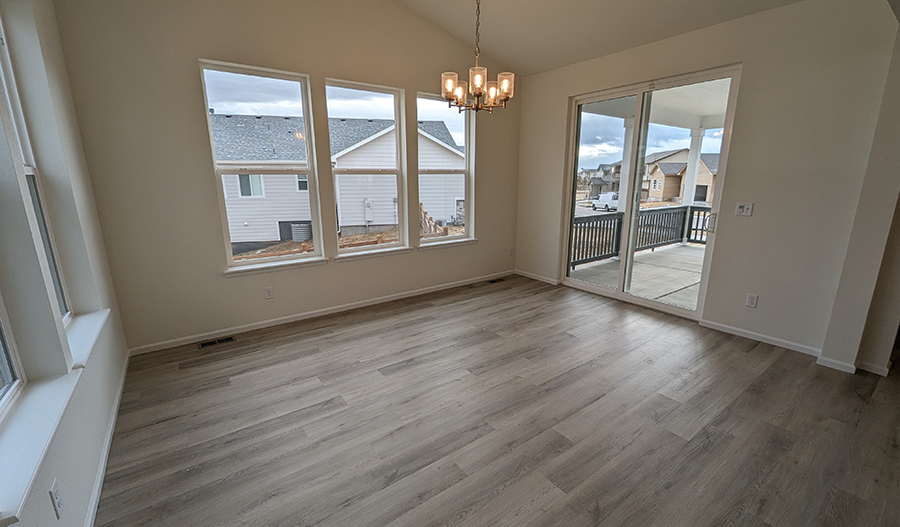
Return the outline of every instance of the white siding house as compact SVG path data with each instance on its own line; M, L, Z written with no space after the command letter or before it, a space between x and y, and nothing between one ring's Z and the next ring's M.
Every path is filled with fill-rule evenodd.
M399 217L397 177L393 174L379 174L374 169L396 169L396 137L392 120L329 119L332 165L336 169L373 168L372 175L338 174L334 180L339 223L343 231L361 232L396 225ZM311 221L311 216L308 190L301 190L295 174L252 174L260 188L242 195L238 174L224 174L222 178L231 243L249 244L285 241L290 231L284 228L285 224ZM306 165L304 139L295 132L302 129L302 117L292 117L225 115L212 114L211 119L217 159L238 162L291 161ZM442 121L419 122L419 154L422 167L430 169L465 169L465 154L454 142ZM420 200L431 218L448 222L456 215L456 202L465 199L465 175L429 175L422 176L419 184Z

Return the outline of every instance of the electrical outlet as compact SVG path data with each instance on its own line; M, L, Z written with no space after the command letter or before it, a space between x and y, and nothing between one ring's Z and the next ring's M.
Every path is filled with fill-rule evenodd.
M274 290L273 286L266 286L268 287L264 287L264 298L267 300L274 299L275 295L274 294Z
M753 206L753 202L738 202L736 208L735 215L740 216L752 216Z
M61 495L58 488L58 484L56 479L54 479L50 487L49 493L51 498L51 500L57 520L60 519L63 506Z
M748 294L746 300L746 307L752 308L756 308L758 303L758 294Z

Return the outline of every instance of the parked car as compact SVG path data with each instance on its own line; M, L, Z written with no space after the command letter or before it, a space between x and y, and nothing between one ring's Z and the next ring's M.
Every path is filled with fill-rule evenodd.
M605 210L603 211L617 210L618 206L618 193L610 193L599 194L592 202L592 209L595 210Z

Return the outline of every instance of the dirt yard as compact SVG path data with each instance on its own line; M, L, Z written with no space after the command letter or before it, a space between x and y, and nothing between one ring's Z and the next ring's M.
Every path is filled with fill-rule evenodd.
M298 254L315 251L311 240L303 243L299 242L287 241L262 249L239 254L233 257L235 261L244 261L254 259ZM382 243L398 242L399 233L397 227L389 230L373 233L340 237L339 248L357 247L376 244L378 235L382 237ZM465 227L448 226L449 236L464 234Z

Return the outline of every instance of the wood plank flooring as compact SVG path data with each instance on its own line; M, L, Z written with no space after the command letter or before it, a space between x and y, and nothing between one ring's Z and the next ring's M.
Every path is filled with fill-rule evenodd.
M900 383L897 376L849 375L815 365L814 358L701 327L697 324L571 289L514 277L495 283L483 283L240 335L235 342L201 350L192 345L135 357L131 360L97 516L96 526L323 526L364 527L713 526L900 525Z

